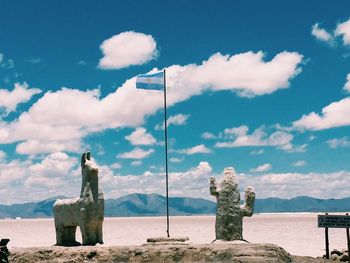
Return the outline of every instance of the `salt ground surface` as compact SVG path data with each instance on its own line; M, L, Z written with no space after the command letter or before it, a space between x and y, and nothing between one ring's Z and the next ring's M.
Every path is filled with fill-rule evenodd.
M250 242L255 243L272 243L281 246L290 253L296 255L315 256L313 257L324 255L324 229L317 227L317 214L308 214L294 213L292 214L257 214L250 218L244 218L244 230L243 237ZM165 217L129 217L127 218L105 218L104 229L103 228L105 246L122 245L140 245L146 242L147 237L165 236L165 232L166 224ZM25 247L48 246L55 244L55 232L53 219L23 219L19 220L0 220L0 232L1 238L10 238L9 248L18 247ZM170 234L173 236L188 236L191 243L210 243L215 237L215 216L181 216L170 218ZM346 242L345 229L330 229L329 231L331 248L346 248ZM77 239L81 241L80 231L77 231Z

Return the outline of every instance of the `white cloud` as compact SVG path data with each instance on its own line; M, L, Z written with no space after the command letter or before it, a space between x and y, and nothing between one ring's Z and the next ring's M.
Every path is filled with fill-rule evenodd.
M11 59L5 59L5 58L4 54L0 53L0 68L7 69L13 69L14 67L14 61Z
M62 152L56 152L47 156L39 163L30 164L27 169L28 170L29 176L24 179L24 188L15 189L17 190L27 192L27 198L31 198L36 200L59 195L79 196L79 194L81 183L81 177L76 175L81 174L80 167L78 171L78 161L76 158L70 157L66 154ZM41 190L45 188L45 191Z
M175 66L169 67L169 73L167 74L169 81L169 95L172 86L176 84L177 97L180 101L181 97L187 98L189 93L195 94L199 94L206 90L218 91L223 90L230 90L235 91L241 96L248 96L250 97L272 93L279 89L287 88L290 80L301 72L299 65L302 61L303 56L295 52L289 52L285 51L278 54L270 61L264 62L264 53L260 51L256 53L250 52L243 53L231 56L218 53L214 54L206 61L199 65L193 64L185 66Z
M17 144L16 148L16 152L20 154L33 155L43 153L49 153L62 151L75 152L81 152L82 146L81 148L80 142L76 140L60 142L61 141L54 141L32 140L27 140L27 141Z
M343 44L344 46L349 45L350 45L350 19L348 19L348 20L338 24L334 32L335 36L342 36Z
M121 164L116 162L117 163L113 163L110 167L113 169L119 169L123 166Z
M350 125L350 96L337 102L334 102L323 108L321 114L318 114L314 112L304 115L298 120L293 123L293 127L298 128L309 130L322 130L337 127L346 126Z
M260 165L259 166L250 170L250 171L255 173L260 172L264 172L268 171L272 169L272 165L268 163Z
M295 162L294 161L293 166L297 167L301 167L306 165L306 162L304 160L300 160Z
M257 149L259 150L254 150L249 153L252 155L260 155L264 153L264 150L262 149Z
M16 119L10 122L0 121L0 144L35 140L48 144L61 142L66 148L60 148L61 151L72 150L68 146L68 142L76 141L76 145L81 144L81 140L89 134L103 131L110 128L114 129L124 127L137 127L143 125L146 118L163 108L163 92L135 89L135 77L128 80L120 87L101 99L99 89L85 91L65 88L55 91L48 91L25 112ZM300 72L299 64L303 57L297 53L283 52L275 56L271 61L265 62L263 53L246 52L241 54L230 56L224 56L220 54L215 54L206 61L199 65L194 64L183 66L174 65L167 68L168 96L168 107L209 90L215 91L226 90L238 91L240 95L261 95L271 93L281 88L287 88L290 79ZM52 150L59 149L53 147Z
M211 150L207 148L204 144L200 144L190 148L179 150L176 152L188 155L190 155L202 153L206 154L211 152Z
M0 186L2 193L0 197L0 203L19 203L37 200L42 200L49 197L66 194L66 195L79 194L79 184L81 184L80 177L78 177L79 183L76 183L75 178L73 175L77 166L77 162L76 158L72 158L62 152L58 152L47 156L42 161L34 163L30 160L23 161L17 160L13 160L9 162L0 161L0 180L3 182Z
M346 92L350 93L350 73L347 74L346 82L343 88Z
M25 168L28 167L27 164L23 165L19 160L13 160L7 163L3 161L3 158L0 162L0 179L2 183L1 182L0 188L10 188L9 183L14 182L23 178L26 176L27 172Z
M178 125L176 126L182 125L186 125L187 121L190 116L191 115L180 114L176 114L178 115L170 116L167 120L167 126L169 127L171 125ZM157 124L155 127L156 130L164 130L165 125L164 121L162 124Z
M337 171L339 172L327 173L271 173L259 175L238 173L239 184L242 194L247 186L254 186L257 197L260 198L277 197L282 198L292 198L298 196L312 196L318 198L339 198L348 197L348 179L350 176L350 172L344 171ZM103 188L106 198L116 198L131 193L156 193L165 195L165 173L152 173L146 172L140 175L130 175L124 176L114 175L106 170L101 170L101 175L103 178ZM198 166L183 172L173 172L169 173L170 196L184 196L199 197L207 199L211 198L209 192L209 180L210 176L220 177L223 175L213 174L213 169L208 162L202 161Z
M312 30L311 34L316 37L316 39L320 40L321 41L328 42L330 44L334 41L334 37L328 32L324 29L320 28L319 23L317 23L312 26Z
M142 159L146 158L154 152L154 149L144 150L138 147L137 147L132 150L133 151L123 153L118 155L117 157L119 158L126 159Z
M32 96L41 93L40 89L33 88L29 88L28 84L26 83L21 84L19 83L15 83L14 85L14 89L11 91L4 89L0 89L0 109L4 107L6 114L7 114L16 110L18 104L23 103L24 103L30 100Z
M153 145L156 143L156 139L150 134L146 132L148 131L146 129L142 127L137 127L130 135L126 136L125 135L125 139L129 141L132 145Z
M201 138L209 140L210 139L216 139L216 137L213 133L207 132L205 132L201 134Z
M1 150L0 151L0 162L5 159L7 155L6 152L5 152Z
M151 35L148 35L131 31L127 31L114 36L106 40L101 44L100 48L104 56L100 59L99 64L99 68L104 69L118 69L130 66L131 65L141 65L157 57L158 53L155 40Z
M138 160L134 161L133 160L130 164L133 166L140 166L142 163L142 161Z
M350 139L349 141L348 137L344 137L340 138L336 138L328 140L327 143L329 146L329 147L334 149L340 147L350 147Z
M175 163L179 163L183 161L184 159L185 158L181 158L171 157L169 160L170 162Z
M240 186L242 190L249 184L255 188L256 195L260 198L274 197L283 198L291 198L299 196L311 196L317 198L343 198L349 196L348 187L348 183L350 172L344 171L337 171L339 172L327 173L292 173L266 174L257 176L255 175L240 174L239 177Z
M76 164L77 160L74 158L69 157L68 155L62 152L57 152L49 155L40 162L41 163L34 164L29 167L29 171L36 177L42 177L40 176L51 177L60 177L65 176L67 175L67 171L71 170Z
M214 147L223 148L248 147L251 146L272 146L290 152L296 151L296 147L292 145L293 135L283 131L276 131L269 135L264 131L264 127L261 127L255 130L252 134L248 134L249 128L244 125L238 127L230 128L225 129L222 137L229 141L221 142L217 142Z
M105 170L101 170L102 180L102 187L105 192L105 198L116 198L131 193L155 193L165 195L165 173L154 173L147 171L140 175L122 175L124 176L115 175L109 171L107 167L104 167ZM195 167L183 172L173 172L169 173L169 196L185 196L210 198L208 184L209 179L212 174L212 168L208 162L202 161Z

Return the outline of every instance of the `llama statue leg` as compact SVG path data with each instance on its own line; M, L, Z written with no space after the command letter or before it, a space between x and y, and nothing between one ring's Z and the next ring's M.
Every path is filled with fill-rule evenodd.
M61 245L63 244L62 235L62 227L57 226L55 227L56 231L56 245Z
M97 243L102 244L103 244L103 237L102 226L102 222L100 222L98 226L96 236L97 234Z
M79 244L76 240L76 226L65 226L63 229L62 234L63 244L67 245L72 246Z

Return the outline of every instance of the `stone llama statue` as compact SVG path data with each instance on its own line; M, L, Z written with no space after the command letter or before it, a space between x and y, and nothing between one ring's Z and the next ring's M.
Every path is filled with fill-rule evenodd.
M98 243L103 244L102 229L102 225L104 217L104 196L100 188L98 180L98 168L94 162L90 160L90 152L88 152L83 154L81 159L82 179L82 185L80 197L76 198L57 200L54 204L54 217L56 232L56 239L57 245L68 246L80 245L80 243L76 241L76 227L79 226L81 231L83 245L95 245Z
M220 182L219 189L218 188L214 177L210 177L210 194L216 197L217 201L217 209L215 230L216 234L216 240L232 241L233 240L243 240L242 232L243 216L252 216L254 207L255 195L253 187L247 187L245 193L245 204L241 206L240 198L240 194L235 171L232 167L224 168L224 175Z

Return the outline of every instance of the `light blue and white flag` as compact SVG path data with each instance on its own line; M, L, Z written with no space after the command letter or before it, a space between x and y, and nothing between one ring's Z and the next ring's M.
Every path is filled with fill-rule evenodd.
M164 73L163 71L161 72L150 74L142 74L137 76L136 83L136 88L138 89L157 90L162 90L164 87Z

